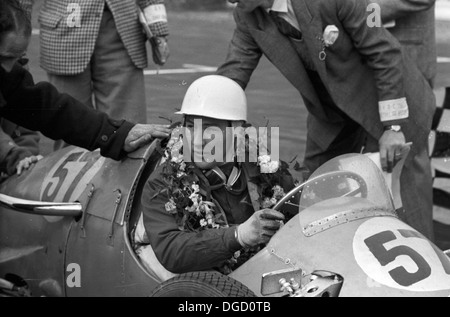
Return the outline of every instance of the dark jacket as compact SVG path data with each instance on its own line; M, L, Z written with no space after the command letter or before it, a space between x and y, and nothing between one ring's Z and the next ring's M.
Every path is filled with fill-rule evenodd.
M161 174L163 166L159 167L152 175L145 186L142 198L144 224L152 247L158 259L165 268L174 273L183 273L197 271L210 270L222 267L225 262L231 259L234 253L242 248L235 238L235 226L244 222L257 210L263 209L259 206L258 198L254 194L250 194L249 189L253 186L257 186L253 181L259 174L259 167L254 164L243 164L243 172L238 182L248 187L241 195L236 196L223 189L211 193L213 198L217 201L225 212L230 228L210 229L199 233L180 231L174 216L165 210L165 205L169 200L167 192L159 193L167 186ZM287 190L292 189L294 185L291 177L282 186ZM200 187L205 188L201 182Z
M31 74L23 68L17 64L9 74L0 66L0 116L28 129L42 132L46 136L52 139L62 139L67 143L85 148L91 151L100 148L103 156L118 160L124 156L123 145L129 131L133 128L133 124L122 120L112 120L106 114L96 111L85 106L67 94L61 94L50 84L45 82L34 84Z
M416 66L402 51L400 43L383 27L369 27L367 23L368 14L367 9L369 0L296 0L292 2L304 39L304 44L321 80L337 107L360 126L364 128L374 139L379 140L384 131L379 112L379 102L406 97L409 107L409 119L403 128L407 142L413 142L412 157L420 150L428 146L428 141L435 104L435 97L428 83ZM226 76L238 82L242 87L246 87L262 55L266 56L294 86L301 94L310 114L308 122L308 136L325 152L345 126L340 122L334 122L329 116L329 106L322 103L320 96L326 92L316 90L296 50L289 39L280 33L276 25L265 10L259 8L250 13L243 12L239 7L235 11L236 29L230 47L226 62L219 68L218 74ZM327 57L323 62L319 56L324 47L321 38L327 25L335 25L341 32L336 42L326 49Z

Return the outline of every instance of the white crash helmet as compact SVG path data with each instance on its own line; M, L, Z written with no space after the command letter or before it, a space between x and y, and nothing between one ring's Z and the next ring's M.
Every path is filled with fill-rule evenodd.
M186 92L181 110L175 114L202 116L221 120L234 121L247 121L247 99L244 90L233 80L223 76L215 75L208 75L200 78L193 82Z

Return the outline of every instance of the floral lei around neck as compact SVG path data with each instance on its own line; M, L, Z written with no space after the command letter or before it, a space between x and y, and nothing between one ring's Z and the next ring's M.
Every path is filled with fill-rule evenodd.
M183 139L180 133L182 127L178 126L173 130L172 136L164 150L163 156L165 161L162 175L166 183L169 199L165 206L166 211L174 216L181 231L194 232L198 232L209 229L227 228L229 226L224 213L218 209L215 203L210 201L205 201L205 196L201 193L199 177L194 173L195 167L193 164L186 164L183 157Z
M168 193L168 200L165 206L165 210L175 217L179 230L187 232L200 232L205 230L225 228L229 227L225 214L219 205L214 201L206 201L206 193L200 187L200 180L196 173L194 164L188 164L184 161L182 127L179 125L174 128L172 135L165 148L161 149L164 161L162 175L167 186L163 191ZM258 156L258 165L262 171L258 175L249 180L257 185L257 193L261 209L269 209L276 205L280 199L286 195L282 185L283 179L291 177L288 164L284 162L272 161L269 155ZM237 252L231 260L225 265L226 269L221 271L227 274L237 267L238 260L247 259L252 255L257 253L259 250L246 250L242 252ZM294 214L285 214L287 222ZM246 143L246 149L250 146Z

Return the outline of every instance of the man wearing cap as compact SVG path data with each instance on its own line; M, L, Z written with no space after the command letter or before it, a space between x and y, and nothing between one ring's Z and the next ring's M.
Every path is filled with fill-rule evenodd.
M308 133L304 165L312 172L328 160L345 153L380 152L382 168L389 172L401 154L401 149L409 142L414 143L401 177L402 196L405 212L400 213L401 218L428 237L432 239L432 224L429 216L432 211L432 187L431 170L427 150L432 119L435 108L434 95L427 81L411 60L403 55L399 42L383 27L370 26L370 0L228 0L237 4L234 14L236 27L226 60L219 68L218 74L232 78L245 89L263 54L273 63L300 93L308 112Z
M232 80L221 76L213 75L200 78L191 85L186 93L180 113L184 115L184 127L191 132L192 138L189 144L176 145L177 137L169 143L166 149L166 161L152 174L145 187L142 200L144 224L149 241L157 258L166 270L175 273L182 273L215 269L225 272L224 268L239 250L253 248L267 242L276 233L285 217L282 213L268 208L263 208L255 181L261 174L260 167L256 163L240 162L235 158L228 161L225 154L234 151L228 139L235 137L228 128L242 126L247 120L247 102L245 94L241 87ZM215 135L214 141L219 135L223 135L223 151L217 149L224 157L212 159L206 156L208 142L202 137L208 133ZM278 184L288 191L294 187L292 177L288 177ZM186 210L199 214L205 209L210 216L200 219L182 213ZM181 198L186 188L173 185L186 182L188 193L186 203ZM183 152L183 158L174 153ZM194 132L199 128L202 133ZM181 209L182 215L177 214Z

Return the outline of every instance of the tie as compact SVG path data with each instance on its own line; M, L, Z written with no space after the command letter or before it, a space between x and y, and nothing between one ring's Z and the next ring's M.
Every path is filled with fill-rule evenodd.
M275 22L280 32L285 35L296 40L301 40L302 38L302 32L300 31L292 25L275 11L270 11L269 13Z

